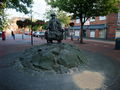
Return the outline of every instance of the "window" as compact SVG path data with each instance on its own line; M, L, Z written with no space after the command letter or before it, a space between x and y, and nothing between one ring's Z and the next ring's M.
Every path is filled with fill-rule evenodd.
M95 21L95 17L91 17L90 19L90 23L91 22Z
M102 29L104 30L100 30L99 33L99 38L105 38L106 36L106 30Z
M95 30L91 30L90 33L90 37L94 38L95 36Z
M119 25L120 23L120 12L118 12L118 21L117 21Z
M76 23L80 23L80 19L76 19Z
M120 10L118 13L118 18L120 18Z
M118 30L117 29L115 36L116 38L120 37L120 31Z
M106 16L101 16L100 15L99 20L106 20Z

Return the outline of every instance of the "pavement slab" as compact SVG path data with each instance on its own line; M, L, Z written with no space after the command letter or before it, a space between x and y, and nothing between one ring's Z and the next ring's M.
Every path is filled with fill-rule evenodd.
M11 40L12 41L8 40L7 42L1 43L3 41L0 41L0 90L46 90L120 90L120 72L119 67L120 69L119 54L120 50L114 50L114 44L106 43L105 45L105 43L90 41L85 41L88 43L83 45L77 43L76 41L71 42L70 40L65 40L64 42L73 44L79 47L83 54L87 57L88 61L86 65L81 66L80 65L78 69L73 69L70 74L52 74L49 72L42 73L40 72L32 72L30 71L26 72L23 70L18 69L20 68L16 68L15 63L16 58L20 56L23 51L24 50L30 47L33 47L28 43L30 39L26 39L23 43L22 40L18 38L19 39L15 41ZM37 45L47 42L44 40L38 39L36 38L35 45ZM19 44L17 43L18 41L19 43Z

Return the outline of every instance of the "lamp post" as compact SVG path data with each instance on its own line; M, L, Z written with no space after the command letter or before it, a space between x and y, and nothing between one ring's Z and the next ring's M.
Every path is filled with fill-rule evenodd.
M31 45L33 45L33 37L32 32L33 34L32 27L32 4L31 7L31 11L30 9L31 13L30 11L31 15Z

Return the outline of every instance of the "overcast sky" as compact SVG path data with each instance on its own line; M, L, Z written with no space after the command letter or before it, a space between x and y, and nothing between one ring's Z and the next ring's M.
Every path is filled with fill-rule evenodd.
M33 13L33 18L43 20L45 20L45 16L44 15L45 11L49 9L50 8L46 3L44 0L34 0L33 9L32 7ZM27 15L17 12L15 11L17 10L9 9L5 12L8 14L9 14L9 18L14 17L30 17L30 13L29 15Z

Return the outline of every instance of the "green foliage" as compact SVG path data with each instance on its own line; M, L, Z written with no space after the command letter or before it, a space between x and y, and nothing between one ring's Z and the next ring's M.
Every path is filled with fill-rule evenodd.
M48 10L47 10L44 15L46 19L50 19L52 17L50 16L52 13L56 13L56 10L52 9Z
M62 24L63 25L68 25L70 23L71 17L68 15L66 15L68 14L62 11L58 11L57 13L57 17L60 21Z
M34 31L39 30L39 28L43 26L45 23L46 22L42 20L38 20L34 22L32 22L32 30Z
M52 17L50 16L52 13L56 13L56 15L58 19L59 21L60 19L61 24L64 25L68 25L70 22L71 18L68 14L67 16L67 13L59 10L50 9L52 10L46 11L45 15L47 19L50 19Z
M45 23L46 22L42 20L38 20L35 22L37 26L43 26Z
M19 19L16 23L18 26L18 28L23 28L24 26L24 21L20 20Z
M3 1L1 2L0 3L0 12L2 8L3 10L6 6L6 3Z
M33 0L0 0L0 30L2 30L8 26L7 20L6 16L4 12L5 8L12 8L17 10L18 11L22 12L26 14L30 12L28 11L27 7L30 7L33 2ZM20 25L20 27L21 27L21 26Z
M45 22L46 21L40 20L34 21L32 22L31 20L27 19L23 20L25 21L19 20L15 23L18 25L18 28L24 28L29 27L27 28L32 28L33 32L34 31L38 30L41 26L44 26Z
M30 19L26 19L22 22L24 23L24 27L30 27L31 23L32 23Z
M12 8L17 10L18 11L22 12L26 14L26 13L30 13L29 12L27 8L28 7L30 7L33 2L33 0L3 0L1 1L0 2L0 9L3 8Z
M48 22L45 22L45 24L43 24L42 28L45 30L47 28Z
M0 31L2 31L8 27L9 25L9 20L7 18L7 14L4 13L4 9L2 9L0 13Z
M53 7L57 7L61 10L71 13L72 13L76 16L80 16L82 14L86 15L88 17L94 16L105 15L109 13L118 11L118 8L116 7L119 3L119 0L46 0L48 4L49 4Z
M35 22L32 22L32 29L33 31L37 31L38 29L38 27Z

